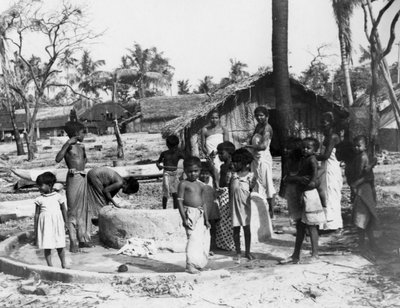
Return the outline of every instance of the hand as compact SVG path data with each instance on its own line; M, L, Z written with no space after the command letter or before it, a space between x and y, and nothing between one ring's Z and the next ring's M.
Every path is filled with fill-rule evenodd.
M78 141L78 136L73 136L75 137L72 137L67 141L69 145L73 145L77 143Z
M162 165L157 165L158 169L161 170L164 168Z
M207 229L211 228L211 225L208 220L205 220L205 225Z

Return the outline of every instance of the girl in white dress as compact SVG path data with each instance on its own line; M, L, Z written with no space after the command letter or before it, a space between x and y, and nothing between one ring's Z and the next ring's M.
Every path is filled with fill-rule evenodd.
M39 249L44 249L44 255L48 266L53 266L51 256L51 249L56 249L60 259L62 268L66 268L65 257L65 253L64 249L66 245L65 238L65 223L67 215L64 199L59 193L51 191L57 179L54 174L50 172L45 172L37 177L36 182L39 187L39 190L41 194L34 202L36 206L35 217L34 222L36 243Z

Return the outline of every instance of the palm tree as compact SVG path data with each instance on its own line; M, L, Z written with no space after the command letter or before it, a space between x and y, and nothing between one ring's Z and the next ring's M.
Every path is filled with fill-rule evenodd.
M231 58L230 60L231 66L230 70L229 77L233 82L236 82L244 78L249 76L249 73L243 69L246 68L247 68L247 64L243 63L240 61Z
M212 82L213 77L211 76L205 76L203 79L199 80L200 84L199 84L197 92L200 93L207 93L205 94L212 92L215 88L216 85Z
M288 0L272 0L272 16L273 20L272 29L272 45L273 67L273 77L277 115L278 116L277 125L277 131L279 138L281 150L283 149L289 134L293 133L293 129L294 119L288 68ZM283 154L281 168L283 179L283 173L286 167L286 162Z
M101 86L98 84L93 82L92 75L97 72L99 67L105 65L105 60L100 60L94 61L91 57L89 50L84 50L81 60L77 69L78 73L76 82L79 83L79 87L83 92L87 94L92 93L97 97L99 96L98 90Z
M350 20L353 13L354 8L359 4L360 0L332 0L332 5L335 18L338 28L338 34L340 46L341 58L341 64L343 72L345 77L345 81L347 97L347 101L345 105L347 108L353 104L353 96L351 87L350 72L349 68L351 59L352 49L352 40L351 35Z
M190 90L188 89L190 88L189 81L188 79L184 80L179 80L177 81L178 91L178 95L182 95L189 94Z

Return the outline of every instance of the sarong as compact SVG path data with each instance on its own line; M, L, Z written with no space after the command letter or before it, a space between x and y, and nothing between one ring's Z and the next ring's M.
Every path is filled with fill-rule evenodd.
M374 229L378 224L378 219L376 209L376 200L373 188L371 184L367 182L358 186L355 197L353 208L353 222L357 227L362 229L366 229L369 224L371 224Z
M177 171L170 171L164 170L163 176L162 191L163 197L168 198L173 194L176 194L179 183L178 174L177 176Z
M91 226L92 226L90 213L87 200L87 179L84 171L71 171L67 174L66 183L66 195L68 211L68 220L67 225L72 239L78 239L79 242L89 242L91 234Z
M325 213L323 209L320 197L318 193L317 189L311 189L313 190L304 191L301 197L303 206L303 213L301 218L302 222L308 225L320 225L326 221L325 217Z
M324 194L326 206L324 209L326 216L326 223L323 224L322 228L326 230L335 230L343 227L343 222L341 214L341 191L343 184L342 171L339 163L336 158L336 149L333 149L331 155L328 160L324 161L322 165L323 172L320 178L320 188Z
M207 137L205 141L207 152L208 155L212 153L213 152L215 153L214 164L216 168L217 171L219 172L222 163L219 158L218 155L216 155L218 143L219 144L223 142L223 134L221 133L216 133L218 134L214 134Z
M251 235L251 242L254 243L260 242L264 242L271 238L273 230L272 225L271 219L269 213L269 205L266 199L259 194L255 192L251 192L250 196L251 202L251 218L250 223Z
M229 251L235 251L235 247L233 239L233 234L232 223L231 212L229 204L229 190L227 187L223 187L218 197L218 203L220 215L221 220L217 223L216 228L216 244L218 248Z
M256 184L252 191L259 193L264 197L268 199L273 197L276 193L275 189L273 185L272 172L272 164L273 160L269 149L269 143L267 149L263 151L254 151L253 155L254 159L251 165L251 170L254 174L256 180ZM252 141L253 145L257 143L263 142L261 134L254 134Z
M205 225L204 216L204 210L201 208L185 207L184 208L186 216L186 222L188 226L186 229L187 238L186 255L186 267L193 267L197 269L202 269L207 265L208 261L209 252L210 244L210 233Z

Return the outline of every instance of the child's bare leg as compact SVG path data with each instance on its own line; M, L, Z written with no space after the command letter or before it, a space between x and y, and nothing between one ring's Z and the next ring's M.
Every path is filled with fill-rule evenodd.
M77 253L79 250L79 243L77 238L77 234L75 226L75 224L71 222L68 222L68 229L70 241L70 252L75 253Z
M314 225L308 225L307 227L309 231L310 235L312 251L312 257L317 258L318 258L318 243L319 239L318 230L318 226Z
M365 248L365 230L361 228L358 228L358 248L362 250L366 249Z
M294 261L298 261L300 257L300 254L303 242L305 237L306 231L306 225L300 220L299 220L296 225L296 233L295 248L293 253L292 258Z
M210 246L210 251L213 250L215 250L217 248L216 241L216 221L214 220L209 220L211 226L210 231L210 239L211 237Z
M44 255L48 266L52 267L53 266L52 263L51 253L51 249L44 249Z
M178 200L177 193L172 193L173 203L173 207L174 209L178 209Z
M250 225L248 225L243 227L244 232L245 244L245 257L250 260L253 260L254 258L250 251L251 243L251 234Z
M240 263L241 248L240 245L240 227L233 227L233 237L235 246L237 262Z
M66 268L65 256L65 252L64 248L57 248L57 252L60 259L62 268Z
M167 204L168 198L167 197L163 197L162 200L162 205L163 209L166 209L167 208Z

